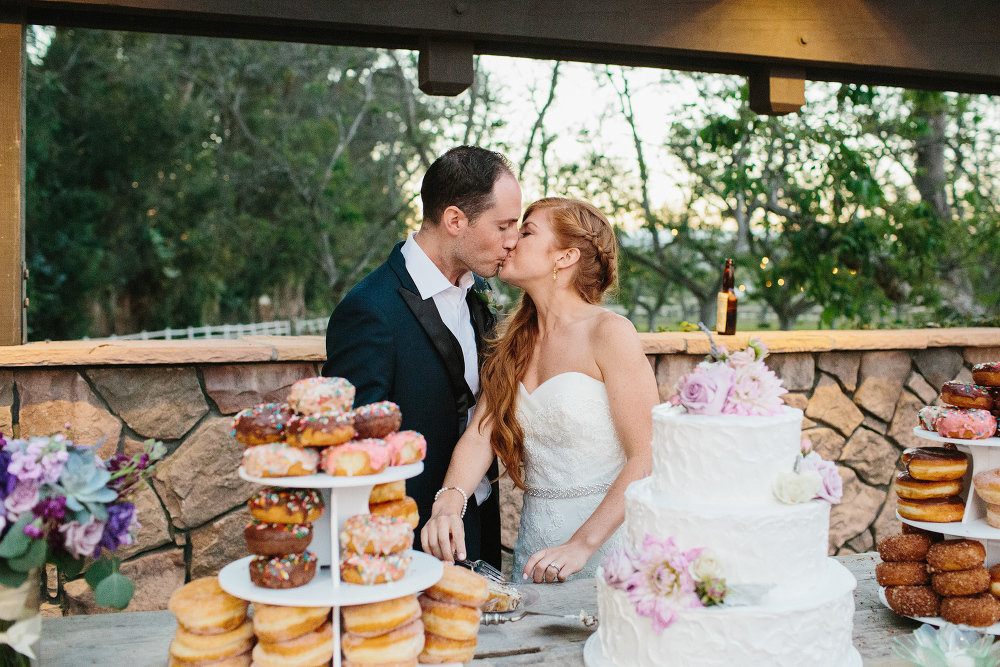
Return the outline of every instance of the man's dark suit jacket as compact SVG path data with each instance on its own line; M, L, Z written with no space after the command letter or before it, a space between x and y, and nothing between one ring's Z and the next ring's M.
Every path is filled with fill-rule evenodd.
M402 430L416 430L424 435L428 444L424 473L406 481L407 492L417 503L420 516L419 531L430 516L434 495L441 487L457 441L466 424L468 409L476 401L464 377L464 359L459 342L444 324L432 299L423 300L406 268L400 242L391 252L389 259L354 287L334 310L327 330L327 358L322 375L344 377L356 386L355 406L386 400L399 404L402 414ZM470 495L464 523L469 560L481 558L500 568L499 486L494 482L491 496L480 507ZM483 336L492 333L496 320L477 293L488 287L483 279L478 277L467 295L478 347L482 354ZM489 471L491 481L497 477L496 461Z

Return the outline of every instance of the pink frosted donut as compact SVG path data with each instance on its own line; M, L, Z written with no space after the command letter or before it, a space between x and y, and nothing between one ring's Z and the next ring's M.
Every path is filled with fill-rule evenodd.
M923 408L918 412L918 418L919 426L925 430L932 431L936 431L938 423L942 417L950 412L956 409L949 406L943 406L931 405Z
M390 450L390 465L394 466L411 464L425 459L427 448L427 444L423 435L415 431L409 430L392 433L386 436L385 440Z
M995 434L997 427L997 420L989 411L980 409L969 409L965 410L955 410L941 417L937 425L937 433L943 437L962 439L983 439L991 437Z
M343 378L335 377L314 377L301 380L292 385L288 398L288 404L297 412L309 415L323 413L349 411L352 407L355 394L355 388L350 382Z
M323 469L327 474L337 476L352 476L376 474L384 470L389 464L389 448L384 440L376 439L351 440L345 444L327 448L323 453Z
M318 454L311 450L293 447L280 443L253 446L244 451L242 467L249 476L260 477L302 476L312 474L316 472L319 460Z

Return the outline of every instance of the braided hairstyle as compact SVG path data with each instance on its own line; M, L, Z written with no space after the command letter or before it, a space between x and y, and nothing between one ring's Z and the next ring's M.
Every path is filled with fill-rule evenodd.
M481 433L486 424L493 424L489 442L503 464L512 482L519 488L525 489L522 472L523 454L523 430L516 418L518 390L538 339L537 309L531 298L525 293L516 309L502 324L497 338L490 342L490 351L481 371L482 400L486 402L486 412L480 426ZM540 210L548 211L557 247L562 249L574 247L580 251L580 260L574 265L573 288L587 303L597 304L616 280L618 247L612 226L606 217L593 205L579 200L552 197L536 201L526 209L523 219Z

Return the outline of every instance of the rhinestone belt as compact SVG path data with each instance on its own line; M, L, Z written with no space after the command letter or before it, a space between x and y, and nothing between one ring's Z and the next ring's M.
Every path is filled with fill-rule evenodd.
M526 487L524 495L538 498L549 499L565 499L582 497L601 493L605 493L611 488L611 483L602 483L598 484L559 489L531 487Z

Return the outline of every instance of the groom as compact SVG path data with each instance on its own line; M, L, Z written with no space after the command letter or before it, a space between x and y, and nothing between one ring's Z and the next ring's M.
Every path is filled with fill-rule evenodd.
M498 153L471 146L459 146L439 157L426 171L420 193L424 217L419 230L394 247L387 260L351 290L332 313L327 333L327 358L322 375L345 377L356 386L355 406L385 400L399 404L403 417L401 429L422 432L428 444L424 473L406 481L407 493L416 500L421 518L416 535L430 516L435 493L440 491L455 445L470 420L480 385L479 371L485 336L492 335L497 320L486 304L489 287L481 276L494 276L517 242L522 194L509 162ZM464 520L469 560L481 559L501 568L498 485L488 483L498 476L495 461L487 477L469 498Z

